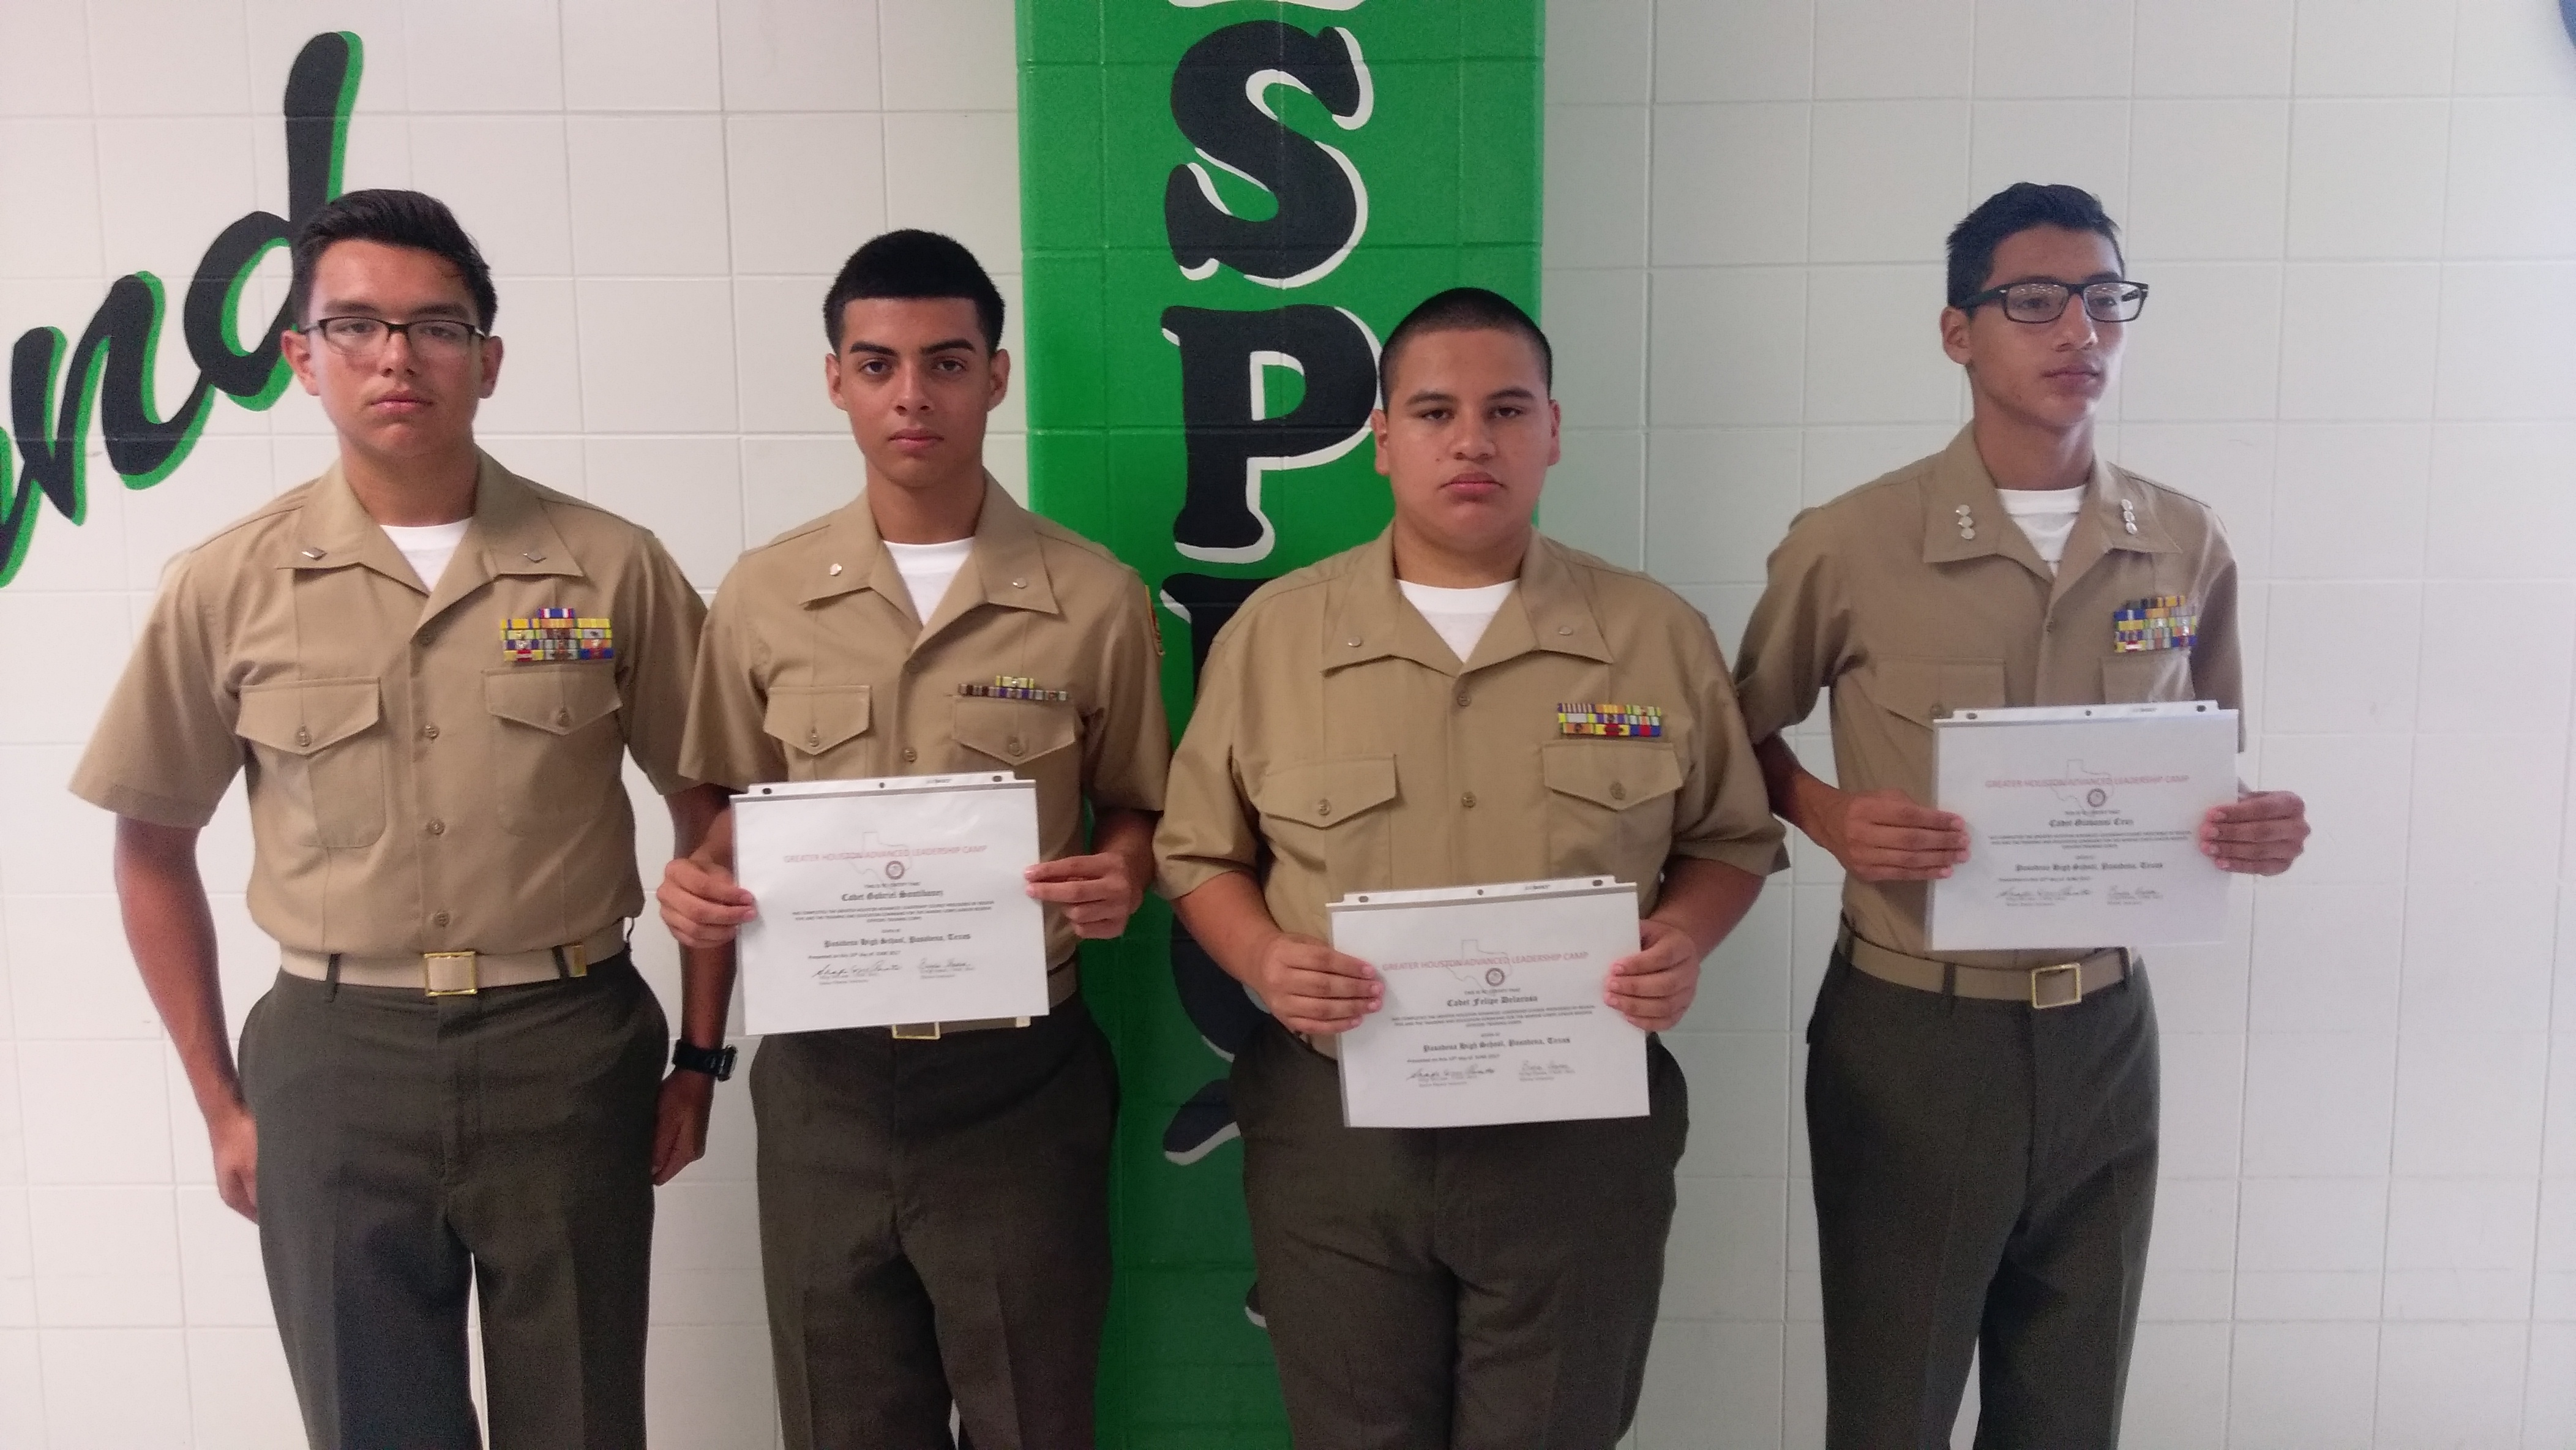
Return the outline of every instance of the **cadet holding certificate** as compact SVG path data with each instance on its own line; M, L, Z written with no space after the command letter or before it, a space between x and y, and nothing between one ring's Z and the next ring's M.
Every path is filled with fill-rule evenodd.
M1974 418L1946 449L1799 515L1775 552L1739 658L1738 685L1775 808L1846 868L1843 926L1810 1021L1806 1090L1826 1342L1827 1444L1833 1450L1948 1443L1973 1355L1982 1366L1979 1445L2111 1450L2144 1271L2157 1161L2156 1027L2135 941L2068 913L2065 937L1970 936L1978 951L1927 935L1926 894L2010 858L2057 868L2030 838L2118 818L2111 786L2068 786L2067 809L2015 830L1977 845L1934 787L1934 742L1944 720L1994 708L2208 701L2227 711L2241 706L2237 568L2216 517L2204 504L2097 457L2092 423L2148 289L2125 277L2113 222L2081 189L2021 183L1987 200L1952 232L1942 345L1967 376ZM2299 797L2218 789L2170 823L2215 868L2263 875L2288 869L2308 831ZM2105 766L2037 737L1988 759L1982 782L2065 781ZM1781 734L1830 690L1835 782L1807 773Z
M1646 1114L1468 1127L1347 1127L1336 1050L1373 1010L1406 1015L1405 995L1363 957L1331 946L1330 904L1372 893L1581 877L1636 884L1614 910L1627 935L1594 972L1583 1000L1622 1015L1628 1040L1677 1024L1692 1001L1703 957L1738 921L1782 856L1714 638L1696 611L1658 583L1556 544L1530 523L1558 438L1545 337L1515 305L1491 292L1461 288L1426 301L1391 332L1382 355L1375 456L1393 491L1394 523L1379 539L1269 583L1241 608L1212 646L1156 843L1162 883L1191 934L1275 1016L1236 1056L1232 1076L1261 1294L1296 1443L1335 1447L1607 1450L1632 1419L1653 1324L1687 1113L1681 1072L1659 1042L1639 1043ZM1518 945L1474 940L1479 927L1449 941L1450 953Z
M698 660L683 757L698 778L738 789L783 781L810 792L898 776L1011 774L1031 784L1036 828L1008 833L1030 864L1019 889L1043 908L1041 990L1033 1000L953 1004L925 1019L769 1035L751 1067L764 1275L783 1436L788 1448L949 1445L951 1409L977 1450L1088 1446L1110 1275L1107 1178L1118 1086L1108 1044L1077 991L1077 942L1119 936L1143 896L1169 741L1158 688L1159 637L1141 579L1102 548L1019 506L981 466L986 417L1009 386L1001 295L971 253L944 235L898 230L854 253L824 298L824 380L866 464L861 496L743 556L719 589ZM887 816L823 828L789 850L747 835L744 880L732 874L738 823L797 802L729 804L700 850L668 865L660 895L665 920L685 943L722 946L749 920L804 937L809 986L878 979L894 951L924 996L1012 957L981 930L1001 925L1007 879L928 866L914 886L912 846L1006 848L1005 833L951 820L918 834ZM878 908L929 902L925 889L973 912L958 952L920 953L940 914ZM887 1020L809 997L789 1025ZM818 894L797 873L811 865L844 883ZM773 866L783 897L743 889ZM805 934L843 905L849 930Z

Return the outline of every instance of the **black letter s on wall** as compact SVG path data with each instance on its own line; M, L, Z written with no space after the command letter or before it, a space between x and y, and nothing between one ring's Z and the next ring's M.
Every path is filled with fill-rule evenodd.
M1338 26L1314 35L1273 20L1232 25L1205 36L1185 54L1174 76L1170 98L1174 119L1201 157L1170 172L1165 195L1166 231L1176 263L1192 281L1211 276L1219 265L1231 266L1250 280L1283 288L1303 286L1330 272L1356 246L1367 226L1367 198L1360 172L1341 150L1293 131L1280 121L1266 99L1271 88L1285 84L1309 92L1345 131L1364 125L1373 107L1373 85L1355 36ZM1218 193L1210 164L1269 192L1278 201L1274 215L1262 221L1235 216Z

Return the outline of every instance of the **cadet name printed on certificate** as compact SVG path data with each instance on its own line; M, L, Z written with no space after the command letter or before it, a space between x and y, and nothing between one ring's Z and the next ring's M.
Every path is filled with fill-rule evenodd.
M1034 1016L1048 1012L1043 908L1026 894L1023 872L1039 858L1035 785L1007 773L765 785L735 798L735 876L754 897L757 914L739 936L747 1032L755 1034Z

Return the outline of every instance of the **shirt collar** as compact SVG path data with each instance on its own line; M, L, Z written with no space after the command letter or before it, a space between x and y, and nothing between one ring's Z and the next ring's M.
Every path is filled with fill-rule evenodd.
M1614 659L1588 599L1560 544L1533 529L1518 576L1518 587L1497 613L1466 666L1479 669L1534 651L1561 653L1608 663ZM1404 598L1393 569L1392 526L1358 551L1338 601L1328 617L1320 667L1326 671L1391 656L1407 658L1444 673L1452 672L1454 656L1425 618Z
M1034 515L1017 503L987 471L983 476L984 490L969 559L957 579L977 582L972 592L953 584L922 632L924 636L980 603L1059 614ZM910 591L883 542L863 493L830 518L801 601L808 604L863 590L879 593L908 617L911 613Z
M1998 490L1977 449L1970 424L1933 461L1925 496L1923 559L1928 563L1944 563L1991 555L2011 557L2045 579L2051 572L2003 507ZM2085 485L2086 497L2056 574L2070 580L2113 549L2153 554L2178 551L2158 516L2156 498L2121 470L2096 458Z
M431 586L424 617L498 576L582 576L584 571L551 522L534 488L479 450L475 502L468 529L443 577ZM284 567L300 570L330 570L358 564L415 589L423 585L388 535L365 510L336 460L321 477L301 511Z

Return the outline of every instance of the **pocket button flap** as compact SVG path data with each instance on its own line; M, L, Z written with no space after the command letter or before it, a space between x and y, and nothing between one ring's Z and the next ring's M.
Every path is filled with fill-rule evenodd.
M1542 779L1548 788L1616 810L1624 810L1678 790L1682 782L1681 768L1673 750L1659 741L1562 741L1541 747Z
M1264 814L1318 826L1334 826L1393 800L1397 794L1395 764L1392 756L1340 759L1276 767L1264 774L1256 791L1256 805Z
M379 681L373 677L355 679L284 682L245 689L241 695L235 730L241 737L289 754L310 755L374 726L380 715Z
M870 723L870 687L863 685L776 688L770 694L764 718L764 730L790 749L809 755L820 755L867 731Z
M487 710L495 716L556 734L567 734L612 713L620 704L612 666L604 662L568 662L563 664L502 666L485 672Z

